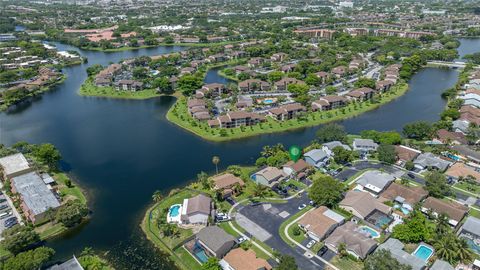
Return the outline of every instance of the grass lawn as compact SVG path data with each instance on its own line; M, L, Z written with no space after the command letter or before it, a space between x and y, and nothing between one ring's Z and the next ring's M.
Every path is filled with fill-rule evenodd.
M80 200L83 204L87 204L87 200L84 194L79 186L72 182L70 187L66 186L66 181L70 179L65 173L57 173L52 176L56 181L59 186L60 191L62 195L67 197L66 199L70 198L74 198Z
M468 192L479 194L480 194L480 185L467 182L466 181L462 181L455 184L454 187L456 187Z
M302 215L312 208L311 206L307 206L307 207L303 209L295 214L291 216L286 220L282 223L279 229L279 233L283 241L290 245L290 246L295 247L296 245L287 238L284 231L285 231L286 226L294 220ZM295 239L293 236L293 234L290 234L290 230L288 230L288 232L293 239ZM295 226L295 224L292 224L291 227Z
M147 89L139 91L119 91L112 87L98 87L93 84L93 78L89 77L82 85L78 93L83 96L88 96L103 97L125 99L147 99L160 96L162 95L155 89Z
M229 224L228 222L223 222L218 225L218 226L224 230L229 234L235 237L236 238L237 238L241 235L235 231Z
M307 238L304 233L299 227L299 229L301 233L299 235L295 235L294 232L294 228L299 226L297 224L293 224L295 225L290 226L288 230L288 232L289 236L295 240L296 242L300 243L306 239Z
M201 268L201 264L182 246L174 250L174 252L182 261L189 269L199 269Z
M363 268L363 263L354 261L350 259L347 257L341 258L337 255L330 261L331 263L340 269L357 270L362 270Z
M472 208L470 208L469 213L469 215L477 218L480 218L480 211Z
M60 223L53 224L52 221L37 227L35 227L35 231L39 234L41 239L44 240L60 234L64 232L68 229Z
M184 97L179 98L175 104L170 109L167 114L167 119L173 123L205 139L213 141L225 141L253 136L261 134L278 132L319 125L330 122L344 119L356 116L368 111L375 109L382 105L387 103L404 94L408 89L408 84L400 84L393 87L392 90L377 98L378 102L374 103L368 102L363 102L358 105L353 103L343 108L327 111L309 112L305 120L294 119L283 121L277 121L267 116L267 121L253 126L226 129L214 128L210 128L206 122L200 122L192 118L187 109L187 99Z

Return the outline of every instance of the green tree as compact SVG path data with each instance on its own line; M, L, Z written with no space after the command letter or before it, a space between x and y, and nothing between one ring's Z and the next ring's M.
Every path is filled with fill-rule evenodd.
M211 257L202 265L201 269L204 270L222 270L222 268L219 263L219 260L215 257Z
M305 83L309 84L307 85L312 85L316 86L320 84L321 82L321 78L320 78L316 75L312 73L310 75L309 73L305 79Z
M95 64L91 66L86 69L86 71L89 77L90 76L94 75L100 72L103 68L103 66L99 64Z
M429 122L423 121L418 121L416 122L410 123L404 126L403 131L404 135L409 138L420 140L430 139L434 131L432 126Z
M441 113L441 118L444 120L455 120L459 118L460 117L460 113L457 109L453 108L451 108L446 110Z
M465 240L466 239L457 238L455 234L450 232L439 237L435 237L434 246L436 252L436 255L441 259L446 261L455 266L458 262L466 263L470 263L473 259L473 254Z
M41 162L53 169L56 168L58 161L62 160L61 159L61 156L59 151L57 150L53 144L45 143L47 144L36 145L33 150L32 154Z
M337 88L333 86L330 85L326 87L325 90L326 94L329 95L335 94L337 92Z
M220 158L217 156L213 156L212 158L212 162L215 166L216 170L216 174L218 174L218 165L220 161Z
M395 163L396 159L396 154L394 146L382 144L382 145L379 146L377 150L379 160L386 163L391 164Z
M281 255L279 259L279 263L275 269L276 270L297 270L298 268L298 267L293 256L287 255Z
M195 90L200 89L203 84L203 80L200 78L193 75L185 75L181 77L180 77L177 83L178 89L180 89L184 95L188 96L192 94Z
M67 227L72 227L80 223L83 218L87 216L89 211L86 205L77 200L69 200L58 209L56 214L55 221L61 223Z
M357 88L366 87L374 89L376 85L376 81L373 79L364 77L360 77L354 84L355 87Z
M342 183L327 175L315 175L313 179L313 183L308 192L308 197L318 205L324 205L328 207L334 207L341 200L343 191L345 190L345 187Z
M329 142L331 141L335 141L346 142L347 136L347 134L343 126L336 124L327 124L325 125L324 125L318 130L316 134L317 136L317 140L321 143Z
M336 163L343 164L349 162L350 162L354 159L353 158L352 152L346 149L341 146L338 146L334 148L333 147L332 151L334 155L334 160Z
M200 182L204 190L205 189L210 189L210 183L208 174L202 171L198 175L197 173L197 178L198 182Z
M267 194L267 187L261 184L257 183L255 183L252 195L255 197L262 198L264 198Z
M4 262L2 269L19 270L40 269L47 265L45 264L51 260L55 252L52 248L46 247L40 247L35 249L20 253L15 256L11 257Z
M411 213L409 218L405 219L403 224L396 225L393 229L392 236L393 237L403 242L412 243L416 243L430 239L433 233L431 226L424 215L418 210L415 210Z
M268 74L268 80L272 82L274 82L278 81L283 78L284 73L280 71L273 71Z
M406 161L405 165L405 169L409 170L409 171L413 170L415 166L414 165L413 161L409 160L407 161Z
M17 254L32 245L40 241L39 235L30 227L24 226L17 224L11 228L7 229L2 232L2 236L4 239L2 243L4 248L14 254Z
M160 190L156 190L152 195L152 200L156 203L160 202L163 198L163 196Z
M426 189L429 193L429 195L438 198L442 198L450 194L450 188L447 182L445 175L437 171L433 171L428 173L429 174L425 177L426 185Z
M378 251L368 256L364 263L364 270L389 270L393 269L398 270L410 270L413 268L409 265L401 264L392 256L390 250L383 249Z
M161 77L153 80L152 85L153 88L157 88L160 92L167 93L165 92L170 92L172 89L169 79L166 77Z

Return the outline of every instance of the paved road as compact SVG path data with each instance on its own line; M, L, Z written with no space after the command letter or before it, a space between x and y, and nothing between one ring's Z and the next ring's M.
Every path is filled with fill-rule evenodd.
M250 220L255 222L257 226L270 233L271 237L264 241L269 246L283 254L287 254L294 257L299 268L303 270L314 269L325 269L324 264L316 258L310 259L304 256L305 251L297 247L293 248L281 239L279 233L279 229L282 223L292 215L298 212L298 206L304 203L308 204L309 200L305 192L298 198L293 198L286 203L270 204L265 205L249 206L242 206L237 212L246 217ZM290 214L286 217L283 217L279 214L287 212ZM257 233L254 230L253 233Z

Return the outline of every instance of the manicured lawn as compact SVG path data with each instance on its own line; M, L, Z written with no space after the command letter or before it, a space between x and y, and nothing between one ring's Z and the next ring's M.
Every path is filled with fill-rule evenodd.
M470 208L469 213L469 215L477 218L480 218L480 211L472 208Z
M179 126L203 138L214 141L223 141L253 136L261 134L278 132L318 125L347 118L353 117L368 111L375 109L384 104L389 102L402 95L408 90L408 84L400 84L393 87L391 91L383 94L376 103L366 102L359 103L359 105L351 104L343 108L329 111L309 112L305 120L294 119L283 121L277 121L267 116L267 121L253 126L226 129L214 128L210 128L206 122L200 122L192 118L187 109L187 101L185 97L179 98L173 107L171 107L167 114L167 119Z
M220 223L218 226L224 230L229 234L235 237L236 238L237 238L241 235L235 231L229 224L228 222L222 222L224 223Z
M160 96L162 95L155 89L147 89L140 91L130 91L116 90L112 87L98 87L93 84L93 78L89 77L84 83L79 90L79 94L83 96L88 96L103 97L125 99L147 99Z
M282 223L279 229L279 233L283 241L292 246L293 247L297 246L287 238L284 231L285 231L286 226L294 220L302 215L308 211L312 208L311 206L307 206L307 207L303 209L295 214L291 216L285 221ZM293 235L294 234L290 234L290 230L287 231L294 240ZM295 226L295 224L292 224L291 227Z
M47 223L35 228L35 232L39 233L41 239L44 240L60 234L67 230L67 228L60 223L54 224L51 222Z
M57 173L52 176L56 181L59 186L60 191L62 195L67 197L74 198L79 200L84 204L86 204L87 200L80 187L74 183L72 181L71 186L72 187L67 187L66 182L70 178L64 173Z
M480 185L471 183L464 181L457 183L454 186L463 190L466 191L473 193L480 194Z
M304 233L300 228L299 228L301 232L299 235L295 235L294 232L294 228L299 226L297 224L293 224L295 225L290 226L288 230L288 232L289 236L293 238L296 242L300 243L306 239L307 238Z
M189 269L199 269L201 268L201 264L182 246L173 251L182 261Z
M363 268L363 263L354 261L346 257L342 258L341 258L337 255L330 261L331 263L340 269L357 270L362 270Z

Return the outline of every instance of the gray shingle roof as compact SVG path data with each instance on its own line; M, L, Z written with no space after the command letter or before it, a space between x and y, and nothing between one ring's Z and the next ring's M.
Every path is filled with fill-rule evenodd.
M368 171L363 174L357 181L357 184L359 184L365 187L373 186L378 188L382 190L390 183L395 180L394 176L390 174L381 172L377 170L372 170L374 171Z
M464 230L474 234L480 236L480 219L473 217L469 216L471 217L468 217L462 227L462 230Z
M222 229L216 226L209 226L200 230L197 234L197 238L210 249L214 251L214 252L218 252L225 244L231 244L232 248L235 243L234 237L227 233Z
M414 163L422 166L423 167L435 167L441 169L439 170L444 170L452 163L438 157L431 153L422 153L424 154L420 154L415 160Z
M404 246L399 240L394 238L390 238L385 242L378 247L377 250L385 249L390 251L392 256L396 259L402 264L410 265L412 268L412 270L421 270L425 266L426 262L423 260L413 255L408 253L403 250Z
M36 215L40 214L46 211L50 208L56 208L60 206L60 204L52 192L48 188L39 175L35 172L32 172L25 174L12 178L12 184L15 188L18 193L21 194L22 199L26 206Z
M321 161L329 156L325 152L325 151L318 149L314 149L304 154L305 157L309 157L317 163L317 162Z
M434 263L429 269L432 270L454 270L454 266L453 268L448 262L441 260L437 259Z

